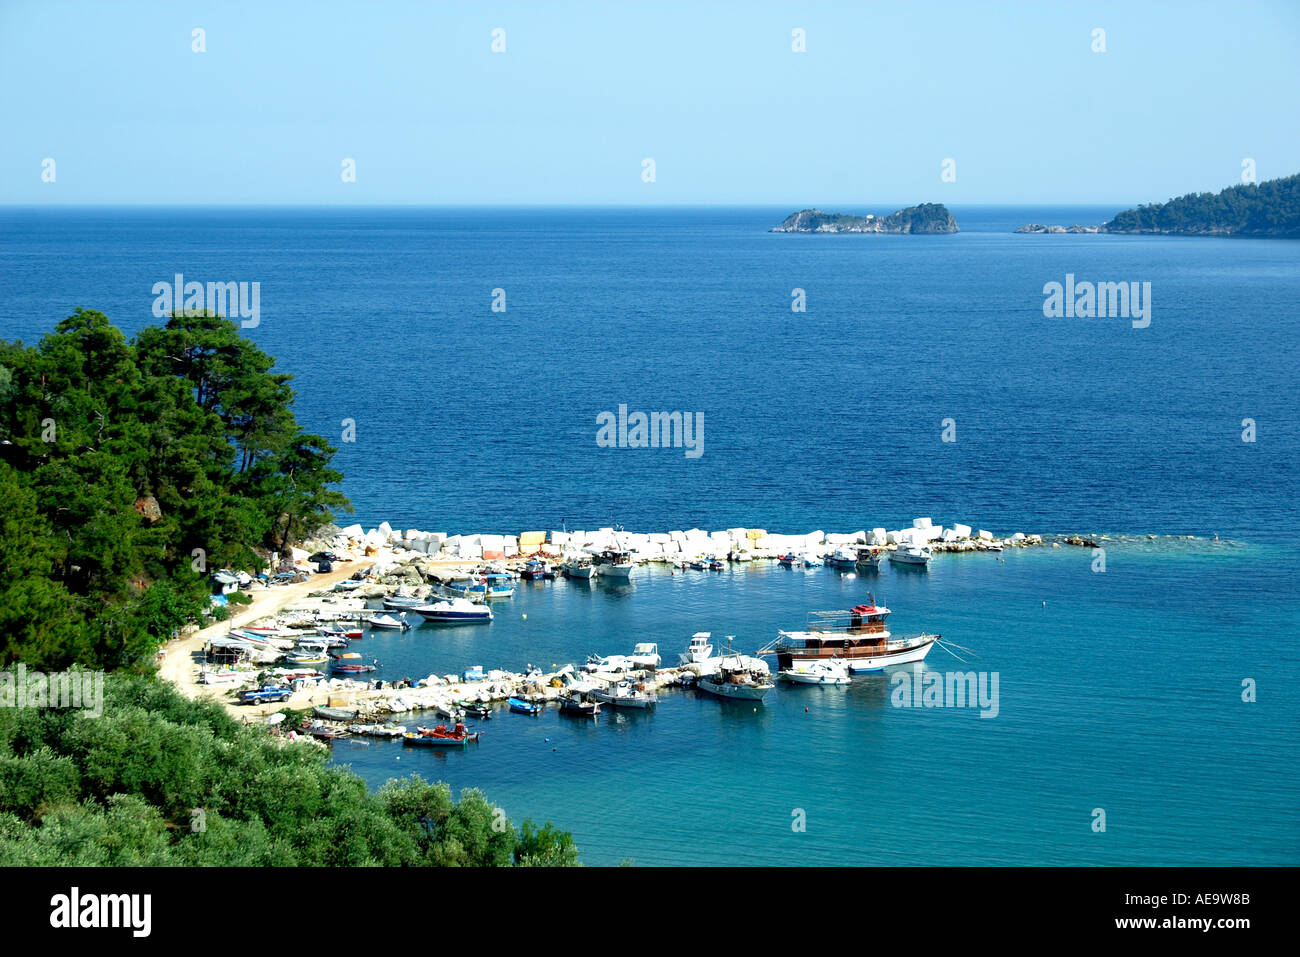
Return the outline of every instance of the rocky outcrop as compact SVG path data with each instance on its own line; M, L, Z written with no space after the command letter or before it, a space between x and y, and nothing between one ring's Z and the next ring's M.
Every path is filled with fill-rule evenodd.
M918 206L905 208L883 217L878 217L870 214L863 216L824 212L816 209L806 209L791 215L769 231L791 233L892 233L943 234L959 232L959 227L949 211L941 204L922 204Z
M1028 224L1015 229L1016 233L1042 234L1047 233L1058 234L1089 234L1108 232L1105 226L1087 226L1075 224L1067 227L1059 225Z

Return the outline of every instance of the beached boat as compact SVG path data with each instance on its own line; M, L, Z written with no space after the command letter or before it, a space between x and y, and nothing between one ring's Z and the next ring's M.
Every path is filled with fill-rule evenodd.
M465 598L456 597L426 606L412 609L427 621L438 623L479 623L493 621L493 612L486 604L475 602Z
M543 709L542 705L530 702L514 697L509 697L508 702L509 709L513 712L530 715L538 715Z
M347 729L351 734L385 738L395 738L403 736L407 731L406 726L393 724L354 724L347 725Z
M322 650L312 650L286 654L284 656L285 660L295 665L303 666L327 664L330 660L328 654Z
M335 721L351 722L355 720L357 714L356 710L336 707L316 706L313 712L316 717L320 719Z
M365 620L371 628L406 630L412 626L402 618L398 618L388 615L373 615Z
M890 561L894 563L912 566L927 567L933 556L932 550L928 546L906 545L899 545L897 549L890 553Z
M713 652L713 646L710 642L711 632L699 632L692 636L685 652L679 654L679 664L683 665L700 663L710 658Z
M615 673L633 670L635 666L629 656L621 655L600 656L593 654L588 657L587 661L582 667L583 671L591 673Z
M893 665L912 663L923 660L940 636L936 634L923 634L902 638L893 638L885 621L891 613L889 608L877 606L869 593L870 602L846 611L809 612L806 630L799 632L780 632L777 638L759 651L760 655L775 654L780 671L792 670L796 663L839 658L846 662L851 672L879 671Z
M647 690L644 684L633 685L625 680L607 688L601 688L593 689L591 693L598 702L607 703L616 708L648 709L656 704L658 699L654 693Z
M775 686L770 679L770 671L766 663L758 658L735 653L729 649L727 653L718 659L718 668L714 673L700 675L694 685L698 689L723 698L759 701Z
M791 668L779 672L777 677L794 683L826 685L847 685L851 681L847 662L841 659L832 659L828 660L810 660L793 662Z

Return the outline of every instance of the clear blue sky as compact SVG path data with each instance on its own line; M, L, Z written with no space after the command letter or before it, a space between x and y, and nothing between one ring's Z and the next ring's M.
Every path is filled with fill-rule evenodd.
M757 3L529 3L83 2L0 0L0 203L619 204L806 204L830 202L1133 203L1239 183L1243 157L1255 159L1260 180L1299 172L1300 3L851 2ZM344 157L357 160L357 182L339 179ZM791 52L791 30L805 29L807 53ZM56 183L41 183L42 160L56 160ZM939 180L944 158L956 160L956 183ZM207 53L191 52L194 27L205 29ZM644 157L655 159L657 182L641 182ZM491 31L505 29L506 52L493 54ZM1091 51L1095 27L1106 30L1106 53Z

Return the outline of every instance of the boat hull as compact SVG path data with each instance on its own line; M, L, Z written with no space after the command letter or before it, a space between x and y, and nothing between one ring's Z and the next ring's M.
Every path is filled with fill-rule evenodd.
M774 687L769 684L756 685L721 682L709 677L702 677L697 680L695 687L701 690L719 697L737 700L761 700Z

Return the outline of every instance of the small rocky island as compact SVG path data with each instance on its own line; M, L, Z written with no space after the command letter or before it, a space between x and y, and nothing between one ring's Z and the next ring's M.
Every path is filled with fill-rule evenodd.
M1300 174L1280 179L1230 187L1218 193L1195 193L1176 198L1162 204L1150 204L1118 213L1110 222L1097 226L1049 226L1031 224L1017 228L1016 233L1099 233L1272 238L1300 238Z
M942 234L959 232L959 226L944 205L928 203L902 209L886 216L867 215L863 216L824 212L816 209L806 209L791 215L769 231L789 233L885 233Z

